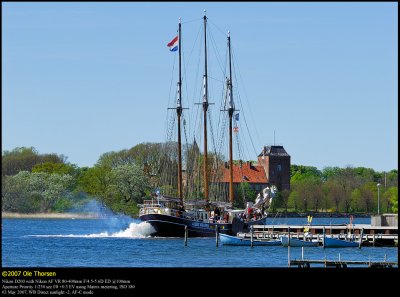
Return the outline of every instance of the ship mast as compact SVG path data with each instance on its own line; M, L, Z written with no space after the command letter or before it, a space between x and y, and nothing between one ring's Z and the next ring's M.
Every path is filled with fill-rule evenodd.
M232 78L231 57L230 34L230 32L228 32L228 38L229 60L229 78L227 81L227 86L229 105L228 104L229 126L229 167L230 171L229 190L229 198L233 206L234 197L233 184L233 156L232 133L232 119L235 108L233 99L232 86Z
M176 107L178 123L178 197L180 200L181 204L183 204L182 185L182 164L181 141L181 117L182 113L181 94L182 79L181 72L181 19L179 18L178 40L179 44L178 46L179 56L179 75L178 90L177 107Z
M208 164L207 158L208 160L207 151L207 111L209 106L208 97L208 92L207 69L207 54L206 31L206 22L207 24L206 10L204 10L204 39L205 57L205 61L204 84L204 90L203 101L202 106L203 104L204 122L204 195L206 203L208 203L209 198L208 177L207 162Z

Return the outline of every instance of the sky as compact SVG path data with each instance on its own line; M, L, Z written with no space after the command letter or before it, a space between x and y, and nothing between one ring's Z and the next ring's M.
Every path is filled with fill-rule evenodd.
M367 167L379 171L387 171L398 168L398 4L394 2L319 3L271 2L145 2L72 2L34 3L2 2L2 151L22 146L33 147L40 153L54 153L66 155L70 163L80 166L93 166L103 153L128 149L142 142L165 142L165 116L171 94L172 66L176 60L176 53L171 53L166 45L176 34L178 18L182 17L182 28L187 40L186 57L191 57L190 41L195 38L206 8L210 31L214 30L214 39L226 43L226 32L231 31L234 54L240 68L241 81L245 84L243 95L253 114L248 118L255 136L254 143L257 151L261 152L263 146L275 143L282 145L291 156L291 164L314 166L320 169L333 166Z

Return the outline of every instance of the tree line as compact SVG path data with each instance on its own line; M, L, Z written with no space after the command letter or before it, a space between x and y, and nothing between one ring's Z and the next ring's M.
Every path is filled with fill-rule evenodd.
M64 155L53 154L41 154L32 147L22 147L2 152L2 211L27 213L38 212L63 212L77 209L90 199L96 199L116 212L132 215L138 215L138 205L145 199L151 197L154 190L165 182L164 171L177 172L176 156L172 158L162 152L166 149L173 150L174 145L170 143L141 143L129 149L102 154L95 165L91 167L79 167L68 162ZM378 183L380 194L380 212L397 212L398 196L398 171L378 172L372 169L363 167L351 168L327 167L322 170L309 166L291 165L291 189L279 192L272 205L274 210L302 212L315 211L354 212L377 212ZM244 183L241 189L246 191L246 197L254 201L256 194ZM194 150L189 146L186 150Z
M351 167L342 168L336 167L326 167L322 170L319 170L315 167L309 166L291 165L291 189L280 192L273 206L275 208L281 207L286 211L289 209L296 212L322 211L326 212L357 213L376 213L378 210L378 193L380 213L387 212L397 212L398 206L398 170L392 170L388 172L378 172L370 168L360 167L355 168Z

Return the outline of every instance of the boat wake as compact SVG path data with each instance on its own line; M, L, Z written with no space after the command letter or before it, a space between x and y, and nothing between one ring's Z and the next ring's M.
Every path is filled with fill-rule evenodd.
M61 238L145 238L150 237L151 233L155 232L154 228L150 224L146 222L142 222L138 223L131 223L127 229L119 231L113 233L105 232L90 234L71 234L65 235L61 234L55 235L28 235L28 237L45 237L56 238L54 237Z

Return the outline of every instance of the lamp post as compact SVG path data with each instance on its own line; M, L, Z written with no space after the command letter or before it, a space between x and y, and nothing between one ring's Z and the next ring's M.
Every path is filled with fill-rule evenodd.
M378 215L380 215L380 188L381 184L379 183L377 184L378 192Z

